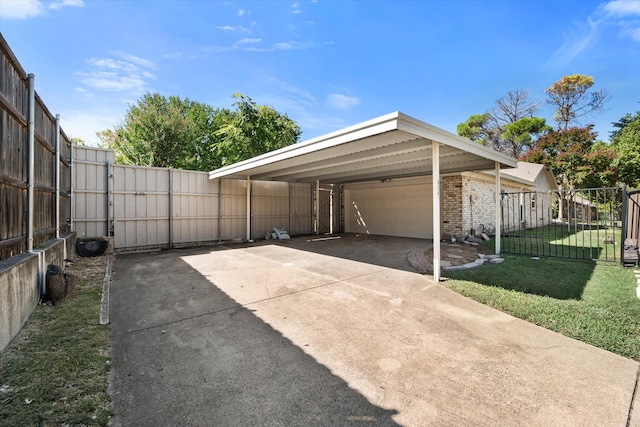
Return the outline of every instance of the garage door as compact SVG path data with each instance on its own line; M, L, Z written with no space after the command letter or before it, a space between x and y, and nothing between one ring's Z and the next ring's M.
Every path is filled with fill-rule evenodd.
M344 190L344 201L345 231L352 233L365 233L379 235L421 238L433 238L432 215L432 186L430 177L423 178L399 179L388 182L370 182L345 185Z

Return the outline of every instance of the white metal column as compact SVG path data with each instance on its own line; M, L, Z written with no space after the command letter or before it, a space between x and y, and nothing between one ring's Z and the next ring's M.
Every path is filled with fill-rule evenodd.
M319 180L316 180L315 187L315 192L314 215L314 234L319 234L319 213L320 209L319 205L320 201L320 185Z
M501 197L500 186L501 188L500 179L500 163L495 161L495 215L496 213L495 222L495 240L495 253L499 256L501 249L500 245L501 243Z
M247 241L251 243L251 183L250 176L247 176L246 183L246 231Z
M439 152L440 146L438 142L432 141L432 187L433 223L433 271L434 281L439 282L440 280L441 256L441 248L440 246L441 232L440 197L440 173Z

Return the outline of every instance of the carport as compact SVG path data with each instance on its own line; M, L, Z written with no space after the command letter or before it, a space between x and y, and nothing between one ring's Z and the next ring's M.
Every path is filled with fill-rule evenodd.
M444 174L483 170L495 170L496 229L500 229L499 201L501 167L517 167L516 160L507 156L399 112L395 112L332 133L277 150L210 172L209 179L243 179L247 181L247 240L251 240L251 180L316 183L314 210L316 218L321 184L343 185L352 183L377 182L382 183L401 178L418 177L431 177L431 195L425 192L424 198L431 201L432 224L434 248L434 279L439 282L440 274L441 206L440 191L440 178ZM496 237L496 253L500 252L500 233Z

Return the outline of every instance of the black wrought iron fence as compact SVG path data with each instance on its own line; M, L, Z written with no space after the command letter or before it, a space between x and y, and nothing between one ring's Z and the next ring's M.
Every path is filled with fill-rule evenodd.
M563 190L540 192L518 192L501 194L501 211L502 217L501 246L503 253L592 260L610 262L620 262L621 246L624 239L622 235L622 190L618 187L571 190Z

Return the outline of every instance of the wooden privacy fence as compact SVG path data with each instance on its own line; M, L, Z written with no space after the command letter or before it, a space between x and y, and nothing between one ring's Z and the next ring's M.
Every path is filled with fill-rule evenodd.
M1 111L0 134L0 261L20 253L32 251L35 246L70 231L71 153L71 142L60 128L59 116L53 117L35 91L33 74L27 75L0 33L0 107Z
M79 238L113 237L115 250L122 251L187 246L204 243L234 240L246 240L247 182L243 180L210 180L206 172L122 165L114 164L114 153L110 150L88 147L74 147L74 180L73 227ZM251 238L261 238L271 234L274 227L287 229L292 235L313 233L313 184L263 181L252 181L250 194L251 226Z

